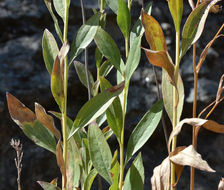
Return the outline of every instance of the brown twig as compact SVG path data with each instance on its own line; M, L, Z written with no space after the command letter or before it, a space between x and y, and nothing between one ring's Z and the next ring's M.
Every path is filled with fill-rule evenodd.
M23 154L22 149L22 145L20 141L20 140L11 139L10 145L15 149L17 156L17 158L15 158L15 163L17 170L17 180L18 190L21 190L21 180L20 180L21 178L22 164L21 165Z

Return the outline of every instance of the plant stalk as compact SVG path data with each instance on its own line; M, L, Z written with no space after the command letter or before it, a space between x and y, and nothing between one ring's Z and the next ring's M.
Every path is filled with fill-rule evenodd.
M176 32L176 48L175 65L175 69L174 74L175 82L177 85L177 81L179 73L179 67L180 61L179 57L180 47L180 30L179 30L177 31ZM179 100L177 90L174 86L173 89L173 124L173 130L176 127L177 123L177 105ZM173 187L173 184L175 184L175 165L171 163L171 190L175 190L175 187ZM172 151L174 151L176 147L177 137L177 136L173 138L172 143Z
M68 58L66 55L64 62L64 102L62 114L62 123L63 141L63 157L65 165L65 169L66 171L67 163L67 150L68 152L67 143L68 143L67 138L67 97L68 79ZM68 0L66 0L65 18L64 25L64 29L63 38L64 44L67 40L68 26L69 4ZM66 180L64 175L62 178L62 190L66 190Z
M196 116L197 110L197 88L198 74L196 70L196 44L197 43L193 44L193 64L194 80L194 93L193 108L193 112L192 117L194 118L198 117ZM190 184L190 190L194 190L194 184L195 172L195 168L191 167ZM192 129L192 144L195 149L196 149L197 144L196 139L196 129L194 126Z

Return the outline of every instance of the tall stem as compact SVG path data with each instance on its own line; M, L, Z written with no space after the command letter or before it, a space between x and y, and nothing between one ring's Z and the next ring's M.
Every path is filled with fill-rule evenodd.
M65 164L65 168L66 170L67 162L67 118L67 96L68 78L68 58L66 55L64 62L64 102L62 116L62 122L63 140L63 157ZM67 41L68 25L69 6L69 4L68 0L65 0L66 2L65 17L64 26L63 41L65 42ZM63 176L62 179L62 190L66 190L66 183L65 176Z
M198 74L196 70L196 44L197 43L193 44L193 64L194 80L194 93L193 108L193 112L192 117L195 118L196 118L197 106L197 88ZM194 190L194 182L195 174L195 170L192 166L191 168L190 183L190 190ZM192 144L195 149L196 149L196 143L197 145L196 138L196 130L195 132L196 128L194 126L192 129Z
M176 48L175 69L174 74L176 85L179 73L179 67L180 61L179 57L180 47L180 30L176 31ZM173 124L173 130L176 127L177 123L177 106L178 100L178 98L179 100L177 91L175 87L173 87ZM171 163L171 190L175 190L175 187L174 189L173 184L175 184L175 165ZM172 141L172 151L174 151L176 147L177 137L174 137Z

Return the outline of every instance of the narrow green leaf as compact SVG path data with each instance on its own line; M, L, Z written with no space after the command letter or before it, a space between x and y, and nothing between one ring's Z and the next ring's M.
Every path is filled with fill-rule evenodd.
M111 64L115 66L115 68L121 72L120 64L121 60L120 52L116 44L109 34L101 28L98 28L98 29L94 38L95 42L97 46L101 52L111 63Z
M159 123L160 120L162 116L163 104L162 100L160 100L145 114L141 120L137 125L133 131L129 139L127 149L126 158L125 163L127 163L134 154L144 145L153 133Z
M117 14L118 10L118 1L116 0L106 0L107 5L108 5L115 14Z
M50 183L41 181L37 181L40 186L45 190L62 190L58 187L57 187L54 185Z
M112 178L113 182L109 189L110 190L119 190L119 181L120 167L119 163L116 159L116 161L112 169L111 168L111 173L113 177Z
M105 77L109 74L113 67L113 65L111 64L109 60L107 60L101 65L100 69L99 73L100 71L100 76Z
M36 144L50 151L55 154L56 150L56 142L53 134L37 120L35 120L35 121L31 123L29 122L25 122L21 125L23 125L22 129L26 136L30 138Z
M162 73L162 90L164 105L166 111L172 123L173 121L173 86L169 81L167 72L163 70ZM184 101L184 88L182 80L180 75L179 73L176 86L178 93L178 98L177 113L177 124L180 120L180 118L182 113Z
M110 128L111 128L118 139L120 142L121 134L121 130L123 121L122 112L122 108L121 103L119 97L116 97L113 102L106 111L107 121ZM101 77L100 80L100 82L101 90L105 90L112 87L112 86L105 78Z
M113 87L99 94L91 99L86 103L84 105L80 110L76 117L76 118L73 124L73 127L70 133L69 138L79 129L89 124L97 118L106 111L115 98L117 96L122 92L124 87L124 83L120 83L122 84Z
M136 37L137 38L138 36L142 36L145 30L144 29L144 28L141 23L141 16L140 14L139 18L134 25L130 33L130 47L132 47L132 44ZM152 6L152 2L150 2L150 4L149 2L145 8L145 12L149 15L151 15Z
M218 2L222 0L214 0L212 1L205 1L201 3L198 7L194 9L188 17L187 21L185 23L182 33L182 43L180 55L180 58L182 58L187 51L191 46L193 44L199 39L203 31L206 20L209 13L210 8L216 4Z
M183 0L168 0L169 9L173 18L174 23L176 31L179 31L180 30L180 26L182 17L183 9Z
M108 144L97 124L96 123L90 125L88 131L88 135L89 151L92 162L94 167L101 176L110 184L112 184L112 179L110 173L111 166L112 160L112 156L109 145Z
M59 26L57 18L54 14L52 8L52 1L46 0L44 0L45 3L47 8L51 15L54 22L55 30L57 34L61 41L62 43L63 41L63 39L61 30Z
M82 25L78 31L72 43L71 52L70 65L74 59L91 43L97 31L98 25L99 25L99 21L101 14L98 12L89 19L86 23L87 24Z
M129 32L130 28L131 20L130 12L126 3L125 0L118 0L118 6L117 23L118 25L125 38L129 38Z
M143 190L144 186L144 167L142 161L141 154L139 154L134 161L129 169L125 178L123 190L134 190L138 189L139 190Z
M42 42L43 56L46 67L49 73L51 74L54 62L55 59L59 51L56 40L55 40L53 35L46 29L45 30L43 35Z
M79 78L82 84L87 88L88 88L87 80L86 75L85 69L85 65L80 62L76 61L74 61L74 65ZM90 83L90 87L91 89L94 83L94 79L90 71L88 71L89 79Z
M130 80L132 75L136 69L140 61L141 53L140 44L141 46L141 40L142 36L140 36L136 38L133 42L132 46L131 46L129 54L126 65L126 78L125 82L128 83Z
M101 62L103 58L103 55L102 54L96 46L95 52L95 56L96 66L98 68L100 68Z
M53 0L54 7L59 16L63 19L64 23L66 18L65 12L66 10L66 1L64 0Z
M92 170L91 171L86 178L84 184L84 190L90 190L93 182L97 174L97 171L94 169Z

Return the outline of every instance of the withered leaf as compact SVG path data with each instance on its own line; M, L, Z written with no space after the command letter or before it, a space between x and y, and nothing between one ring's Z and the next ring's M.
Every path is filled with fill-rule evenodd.
M64 179L64 184L66 188L67 179L66 172L65 162L64 162L62 150L61 145L61 140L59 140L57 144L56 151L56 153L57 163L60 169L62 175Z
M185 166L189 166L205 171L210 172L214 172L216 171L212 169L205 160L202 159L200 154L197 152L196 151L192 145L189 146L175 155L170 157L170 159L173 163Z
M153 176L151 178L152 190L169 190L170 184L169 179L170 181L170 161L168 156L166 159L164 159L162 163L158 166L154 168L153 172Z
M39 120L41 124L48 128L54 135L58 140L61 139L61 135L59 130L55 127L54 121L52 117L46 113L45 109L39 104L37 103L35 103L35 111L37 119Z
M169 76L170 83L174 85L175 84L174 73L174 65L171 58L170 57L167 51L155 51L143 48L150 63L154 65L162 68L165 69Z
M35 114L28 108L15 97L9 93L7 92L6 94L8 105L9 112L11 117L17 125L19 125L22 129L22 124L25 122L34 122L36 118Z
M181 131L182 127L184 124L188 124L192 126L197 127L202 126L208 130L209 130L216 133L224 133L224 125L219 124L216 122L212 120L208 120L197 118L188 118L179 122L172 132L171 132L168 143L169 153L170 151L170 145L173 138L173 137L178 135Z

